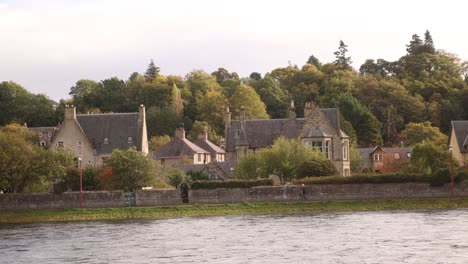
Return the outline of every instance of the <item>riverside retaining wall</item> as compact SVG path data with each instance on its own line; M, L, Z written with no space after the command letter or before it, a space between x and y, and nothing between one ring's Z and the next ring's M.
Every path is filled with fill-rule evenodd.
M354 200L387 199L439 198L450 197L450 183L440 187L432 187L426 183L394 183L390 184L355 184L321 185L297 186L298 185L275 186L230 189L222 188L210 190L189 190L189 197L188 204L240 203L271 202L317 201L336 200ZM158 206L183 204L179 190L144 190L135 192L130 203L129 196L120 191L114 192L84 192L84 208L122 207L127 206ZM39 194L0 194L0 211L13 210L38 210L72 208L79 208L79 192L71 192L70 193L56 194L43 193ZM455 184L455 197L468 197L468 183Z

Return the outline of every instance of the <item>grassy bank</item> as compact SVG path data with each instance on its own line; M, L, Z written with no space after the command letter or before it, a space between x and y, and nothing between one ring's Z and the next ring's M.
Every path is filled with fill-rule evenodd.
M0 212L0 224L5 223L16 223L77 221L96 220L139 219L154 219L183 217L206 216L213 216L255 214L283 214L308 213L359 211L402 210L431 209L443 209L468 208L468 199L419 199L415 200L384 200L362 201L341 201L319 202L277 203L233 204L211 205L195 205L175 206L128 208L88 209L75 209L43 211Z

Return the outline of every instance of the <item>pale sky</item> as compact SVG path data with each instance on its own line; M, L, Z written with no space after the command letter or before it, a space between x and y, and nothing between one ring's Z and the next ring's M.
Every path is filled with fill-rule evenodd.
M395 60L406 53L406 46L415 32L423 37L426 28L431 32L436 47L458 55L463 60L468 60L468 44L467 23L468 1L398 0L385 1L371 0L284 1L240 0L231 1L215 0L94 0L65 1L51 0L0 0L0 81L15 81L33 93L42 93L57 101L62 98L69 98L70 87L80 79L92 79L98 81L115 76L126 80L134 72L144 72L150 60L154 59L164 75L184 75L195 69L202 69L210 73L220 67L237 72L242 78L254 71L264 74L278 67L288 66L288 61L301 67L312 53L323 62L332 62L340 40L346 42L356 70L367 59L378 59Z

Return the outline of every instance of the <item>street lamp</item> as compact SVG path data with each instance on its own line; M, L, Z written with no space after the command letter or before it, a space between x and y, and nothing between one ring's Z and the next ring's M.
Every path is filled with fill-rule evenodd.
M83 208L83 198L82 181L82 156L81 154L78 158L79 162L80 178L80 208Z
M453 145L449 145L450 157L450 167L451 183L451 198L454 198L454 178L453 163L453 159L452 155Z

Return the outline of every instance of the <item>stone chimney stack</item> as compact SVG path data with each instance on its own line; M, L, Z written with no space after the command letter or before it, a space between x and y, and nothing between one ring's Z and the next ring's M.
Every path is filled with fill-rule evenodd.
M206 141L208 140L208 136L207 129L208 128L204 127L203 131L198 134L198 139L202 139L202 140Z
M64 114L64 120L74 120L76 117L76 108L72 105L65 105Z
M140 104L139 109L139 118L142 122L143 121L146 119L145 112L145 106L142 104Z
M240 111L240 121L243 125L245 121L245 110L244 106L241 106Z
M184 128L180 127L181 128L176 128L175 133L175 137L182 138L180 139L185 139L185 132Z
M316 108L317 108L315 103L313 102L307 102L305 103L304 112L304 118L306 118L310 117L310 116Z
M295 119L296 117L294 101L292 98L290 107L289 112L289 118L291 119Z

